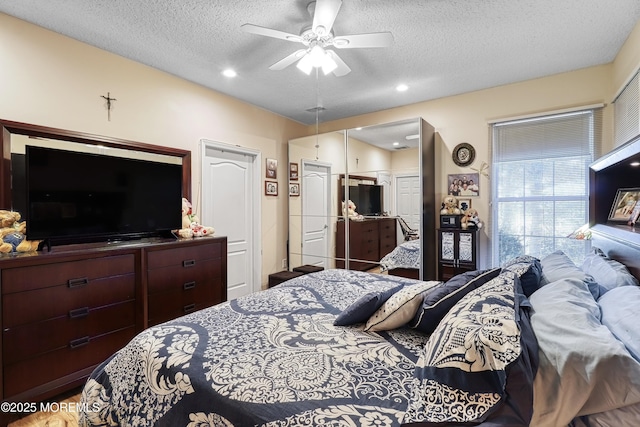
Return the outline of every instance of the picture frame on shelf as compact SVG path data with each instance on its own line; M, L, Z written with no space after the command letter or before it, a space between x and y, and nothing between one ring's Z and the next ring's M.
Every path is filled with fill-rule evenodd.
M472 204L470 198L457 198L458 203L458 207L462 213L471 208Z
M296 197L300 196L300 184L298 183L290 183L289 186L289 196L292 197Z
M265 195L270 196L277 196L278 194L278 182L274 181L265 181Z
M630 221L630 217L640 200L640 187L634 188L622 188L618 189L609 213L608 221L628 223Z
M636 223L640 217L640 203L636 203L636 204L630 216L628 221L628 225L635 226Z

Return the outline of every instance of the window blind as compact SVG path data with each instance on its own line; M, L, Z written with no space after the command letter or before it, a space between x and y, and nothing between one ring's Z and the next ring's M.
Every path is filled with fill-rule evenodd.
M636 73L635 75L614 101L614 142L617 147L640 134L640 73Z
M492 124L492 249L494 265L499 265L511 258L524 254L542 257L557 250L562 250L576 262L580 262L589 249L588 242L569 239L565 237L588 221L588 166L599 152L601 128L601 108L586 110Z

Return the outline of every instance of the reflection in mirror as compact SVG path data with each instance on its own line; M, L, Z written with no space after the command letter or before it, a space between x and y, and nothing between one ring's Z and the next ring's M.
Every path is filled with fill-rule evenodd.
M348 268L359 270L387 273L419 278L421 269L420 243L417 239L420 230L422 199L420 172L421 146L419 118L403 121L347 130L347 194L343 200L355 207L355 213L343 227L349 231L345 235L348 251Z
M289 184L299 184L296 191L290 191L289 200L289 266L293 268L304 265L312 265L327 269L336 267L336 225L339 219L338 192L339 174L345 174L345 131L340 131L289 140L289 153L290 171L297 169L297 174L290 172Z
M295 179L290 173L290 184L299 183L299 194L289 193L289 265L291 269L303 265L314 265L326 268L344 268L376 272L387 270L379 265L383 257L408 240L403 231L412 229L415 237L420 231L422 202L421 193L420 164L421 155L420 118L404 121L300 138L289 141L289 162L300 171ZM408 269L405 275L420 278L421 258L419 244L414 244L414 266ZM402 274L402 269L394 269L392 273Z

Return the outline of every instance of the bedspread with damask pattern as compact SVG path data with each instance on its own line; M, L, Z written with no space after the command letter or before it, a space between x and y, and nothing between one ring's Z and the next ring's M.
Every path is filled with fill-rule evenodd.
M362 295L402 284L418 283L411 279L343 270L325 270L288 281L273 288L218 305L145 330L93 372L83 390L79 425L90 426L104 425L167 426L325 426L400 426L415 397L428 336L418 331L406 328L374 333L364 332L361 324L348 327L332 325L336 315Z

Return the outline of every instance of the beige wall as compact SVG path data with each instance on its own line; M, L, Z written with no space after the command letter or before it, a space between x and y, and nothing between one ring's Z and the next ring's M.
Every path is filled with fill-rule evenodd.
M287 165L287 140L315 133L315 126L306 127L266 111L115 55L108 53L5 15L0 15L0 118L115 137L191 150L194 156L193 191L199 190L199 139L204 138L260 150L263 157L277 158L280 165ZM495 88L405 106L389 110L321 124L320 132L364 126L418 117L422 117L435 127L441 141L436 150L437 189L439 198L446 193L446 174L469 172L470 168L458 168L451 159L451 150L461 142L468 142L476 148L477 154L472 167L478 167L482 161L490 163L489 140L489 121L605 102L605 152L612 148L612 109L608 104L640 64L640 23L634 30L613 63ZM263 283L269 273L278 271L286 250L288 197L286 191L280 191L278 197L262 197ZM489 179L481 178L481 196L473 201L483 218L488 217ZM107 121L103 100L98 97L108 92L117 99L111 121ZM286 174L279 173L280 188L286 188Z
M277 115L146 66L106 52L0 13L0 118L10 120L190 150L193 156L193 201L198 209L200 182L200 158L199 141L203 138L260 150L263 158L277 158L284 169L287 162L287 141L306 132L306 127ZM266 285L268 273L280 271L281 260L286 257L287 213L287 191L280 191L277 197L263 197L261 222L263 247L262 260L262 283ZM102 98L108 91L116 99L110 122ZM286 173L279 173L280 188L287 188Z

